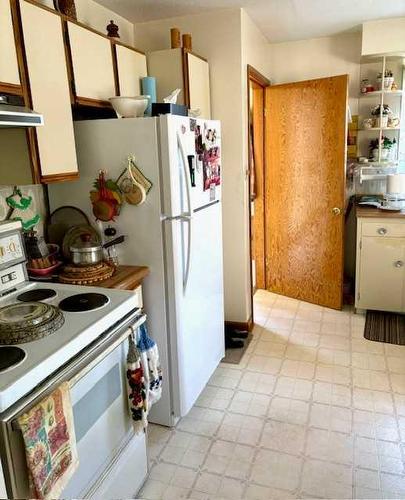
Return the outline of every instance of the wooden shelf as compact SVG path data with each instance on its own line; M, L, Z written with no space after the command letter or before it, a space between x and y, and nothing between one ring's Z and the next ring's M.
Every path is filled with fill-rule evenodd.
M359 131L385 131L396 130L400 130L400 126L396 126L398 127L379 127L363 128L357 130Z
M402 96L403 92L402 90L398 90L394 91L390 90L376 90L378 91L374 91L365 93L361 93L359 97L362 98L366 98L375 96L379 96L382 94L387 95L398 96Z

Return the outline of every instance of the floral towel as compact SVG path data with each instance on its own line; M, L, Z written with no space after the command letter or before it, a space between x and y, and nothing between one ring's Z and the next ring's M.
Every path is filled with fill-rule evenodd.
M159 357L158 347L153 339L149 337L146 325L142 324L140 327L140 332L137 346L141 357L141 362L143 366L144 372L146 390L147 410L149 412L150 407L161 398L162 388L162 372Z
M127 357L127 369L126 373L128 398L129 402L129 407L135 433L137 434L143 431L147 426L147 403L145 386L144 371L142 366L139 352L135 345L133 337L134 332L133 331L129 337L129 345Z
M24 439L32 498L41 499L59 498L64 488L72 476L78 465L78 460L69 385L67 382L62 385L49 396L39 403L27 413L23 414L18 420Z

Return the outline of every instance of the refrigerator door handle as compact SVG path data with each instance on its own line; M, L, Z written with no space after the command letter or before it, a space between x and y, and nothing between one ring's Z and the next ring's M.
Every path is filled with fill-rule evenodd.
M188 160L184 148L181 137L179 132L177 130L177 138L178 146L180 151L185 178L186 189L186 193L188 209L188 213L183 214L178 217L182 222L186 222L188 225L188 245L186 263L185 272L183 280L183 293L187 292L186 291L189 279L191 265L192 247L192 217L191 194L191 180L190 173L188 165Z
M183 281L183 293L185 293L186 292L189 279L191 265L192 247L192 219L191 217L187 219L183 219L182 222L186 222L188 225L188 245L185 274Z
M183 169L185 177L186 190L187 206L187 214L183 214L191 217L192 213L191 198L191 179L189 170L188 166L188 162L181 137L179 132L177 130L177 141L181 156Z

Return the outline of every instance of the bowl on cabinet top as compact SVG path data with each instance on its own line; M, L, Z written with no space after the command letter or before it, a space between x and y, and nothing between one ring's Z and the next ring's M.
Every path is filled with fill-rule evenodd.
M125 118L142 117L148 105L149 100L150 96L144 95L139 96L135 96L131 97L119 96L110 98L109 100L116 113L119 118Z

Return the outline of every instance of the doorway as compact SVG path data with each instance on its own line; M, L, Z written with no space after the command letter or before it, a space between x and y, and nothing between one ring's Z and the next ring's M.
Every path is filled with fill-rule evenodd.
M250 230L250 257L252 312L253 310L253 295L257 289L266 289L265 248L265 169L264 165L265 147L265 89L270 85L270 81L249 64L247 69L248 97L248 143L249 165L249 196Z

